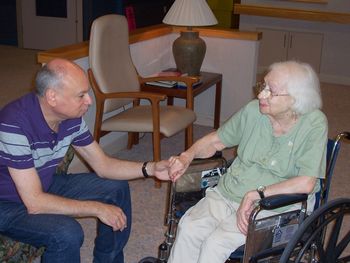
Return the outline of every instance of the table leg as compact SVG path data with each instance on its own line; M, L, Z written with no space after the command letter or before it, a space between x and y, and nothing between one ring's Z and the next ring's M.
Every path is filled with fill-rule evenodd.
M167 105L173 105L174 103L174 97L172 97L168 96L167 99Z
M215 104L214 121L214 129L218 129L220 125L220 119L221 101L222 85L222 81L219 81L216 85L216 89Z
M190 125L186 128L185 139L185 149L187 149L192 146L193 142L193 126L192 124Z

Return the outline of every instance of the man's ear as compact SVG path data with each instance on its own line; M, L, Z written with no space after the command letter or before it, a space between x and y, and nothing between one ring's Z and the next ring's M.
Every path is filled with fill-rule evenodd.
M54 89L49 88L49 90L48 88L45 94L45 97L48 104L53 107L56 106L57 101L56 100L57 93L56 92Z

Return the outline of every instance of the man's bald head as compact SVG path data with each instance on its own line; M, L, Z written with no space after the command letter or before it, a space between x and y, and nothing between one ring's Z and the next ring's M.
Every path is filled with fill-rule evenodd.
M51 88L55 89L59 89L63 88L66 80L79 77L85 77L85 74L82 68L76 64L68 60L57 58L59 59L54 59L42 67L38 72L35 79L36 87L36 91L39 96L44 96L47 89Z

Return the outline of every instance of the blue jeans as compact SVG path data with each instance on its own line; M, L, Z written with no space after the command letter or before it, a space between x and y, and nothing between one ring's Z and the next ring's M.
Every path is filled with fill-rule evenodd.
M28 214L26 208L23 204L8 201L0 200L0 233L19 241L30 244L36 247L46 247L45 251L42 257L42 262L47 263L75 263L80 262L80 248L84 239L84 234L81 225L73 218L69 216L52 214ZM127 217L127 228L122 231L113 231L112 228L98 221L97 232L97 236L95 240L94 257L94 263L124 263L123 249L127 242L130 234L131 224L131 200L128 182L124 181L103 179L92 173L85 173L83 174L55 175L54 180L48 191L49 193L77 200L91 200L115 205L121 208Z

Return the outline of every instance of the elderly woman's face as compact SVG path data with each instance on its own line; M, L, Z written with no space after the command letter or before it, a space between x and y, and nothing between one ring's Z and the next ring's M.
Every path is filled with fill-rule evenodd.
M264 79L264 83L260 89L260 93L258 94L259 104L260 113L268 115L274 118L282 118L293 111L291 108L295 100L288 94L287 89L287 84L289 76L288 73L282 70L273 70L266 75Z

